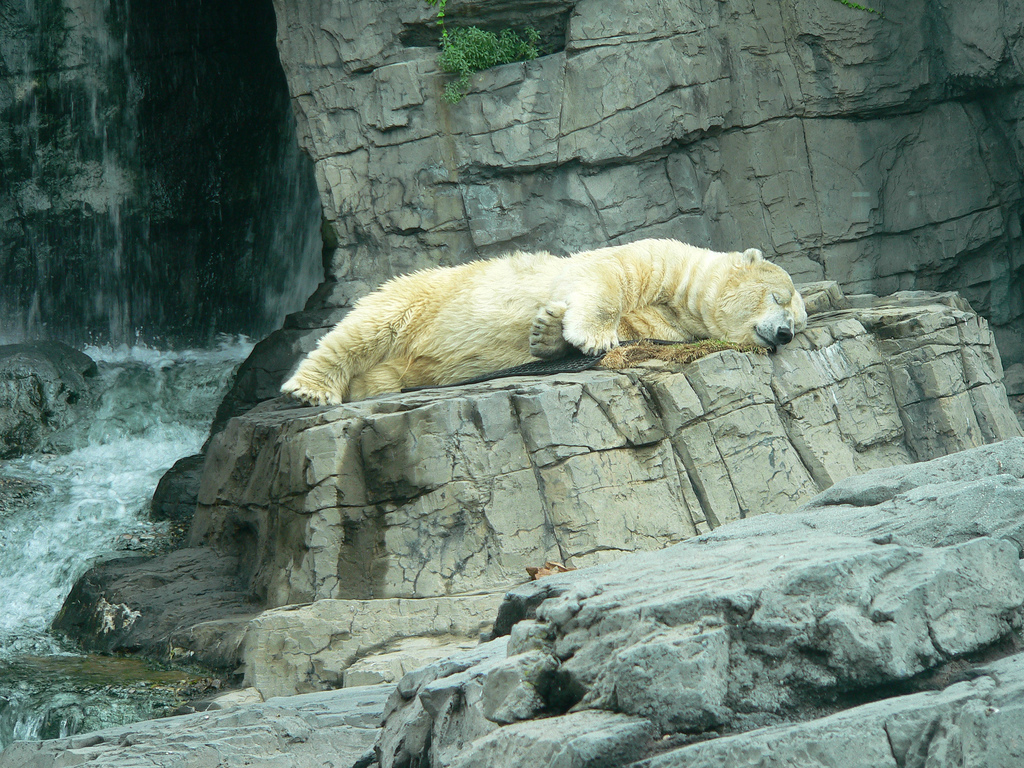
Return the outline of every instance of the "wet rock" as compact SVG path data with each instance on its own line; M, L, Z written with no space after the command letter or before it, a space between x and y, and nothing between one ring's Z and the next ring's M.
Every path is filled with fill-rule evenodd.
M241 658L241 643L246 623L257 609L248 599L237 578L238 565L235 559L206 548L190 548L176 551L153 558L121 558L95 565L75 585L53 623L53 630L75 641L86 650L105 653L138 652L157 659L188 658L214 669L234 672ZM196 628L204 622L218 622L216 633Z
M1017 654L976 671L977 678L951 686L944 690L886 699L811 722L764 729L684 747L635 764L633 768L710 768L720 766L735 768L779 768L806 763L809 754L813 754L814 765L823 768L873 768L924 765L946 768L971 765L980 768L1014 768L1020 764L1020 733L1024 700L1024 654Z
M179 459L161 478L155 490L151 505L150 518L157 521L169 521L180 524L190 523L196 508L199 484L205 458L201 453Z
M190 768L209 768L251 764L254 758L270 765L300 767L330 764L347 767L358 764L373 744L384 703L393 686L377 686L273 699L266 702L155 720L42 742L15 742L0 753L0 768L47 768L86 763L93 768L134 768L175 765Z
M0 459L8 459L42 449L54 451L69 450L71 446L60 434L86 414L93 398L89 380L97 374L97 365L86 355L66 345L56 342L33 342L22 344L0 346Z

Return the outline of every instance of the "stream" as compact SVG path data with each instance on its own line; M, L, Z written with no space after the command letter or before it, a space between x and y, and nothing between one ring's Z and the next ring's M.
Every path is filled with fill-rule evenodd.
M161 715L176 702L174 684L185 679L182 673L157 670L133 660L84 656L49 633L49 626L77 579L96 561L126 554L166 537L169 525L148 520L149 504L160 477L177 459L199 452L207 436L210 422L236 368L253 347L246 338L224 338L215 350L162 351L143 347L87 347L83 350L98 363L100 394L92 419L83 419L74 436L75 449L65 455L33 455L0 463L0 627L0 749L13 740L51 738Z

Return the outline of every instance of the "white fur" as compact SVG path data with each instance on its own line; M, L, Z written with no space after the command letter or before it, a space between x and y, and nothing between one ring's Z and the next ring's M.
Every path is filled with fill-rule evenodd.
M609 350L623 338L659 338L681 341L710 338L772 346L784 343L807 324L803 302L786 271L764 260L758 249L721 254L670 240L645 240L559 258L547 253L520 254L453 267L428 269L393 279L361 300L303 361L281 390L313 404L335 404L422 384L445 384L527 362L535 357L557 357L571 344L590 354Z

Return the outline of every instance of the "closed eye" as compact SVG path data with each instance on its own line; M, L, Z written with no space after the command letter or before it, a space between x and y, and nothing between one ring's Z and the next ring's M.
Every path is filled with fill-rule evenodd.
M779 294L775 293L772 298L776 304L781 305L784 303L781 296Z

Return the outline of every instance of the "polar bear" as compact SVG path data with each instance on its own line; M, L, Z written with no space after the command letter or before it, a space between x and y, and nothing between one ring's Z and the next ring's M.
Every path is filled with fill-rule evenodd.
M616 346L621 339L654 338L681 341L712 338L773 348L787 343L807 324L804 303L785 270L765 260L758 249L727 253L711 251L668 239L651 239L559 257L546 253L521 253L449 267L427 269L393 279L362 299L319 343L281 388L282 392L314 405L337 404L415 386L452 383L542 358L555 358L574 347L588 354L600 354Z

